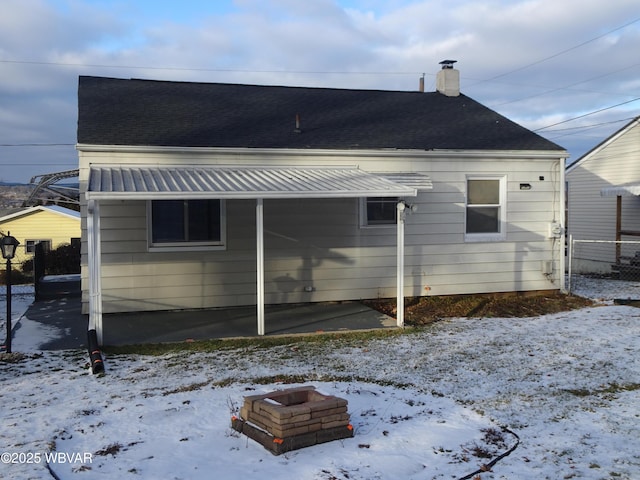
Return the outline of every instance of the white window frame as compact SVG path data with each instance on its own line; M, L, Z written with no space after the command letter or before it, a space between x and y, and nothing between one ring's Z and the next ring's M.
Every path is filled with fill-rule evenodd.
M365 197L359 199L359 208L360 228L386 228L395 227L397 223L397 217L395 216L392 222L386 223L374 223L370 224L368 220L368 199L373 198L380 198L378 197ZM393 202L395 206L395 204L401 200L397 197L385 197L385 199L389 201L389 203ZM394 206L394 211L397 216L397 211Z
M464 227L465 235L465 242L496 242L506 240L507 236L507 175L467 175L465 179L465 202L464 207L465 223ZM467 215L469 206L468 199L468 184L469 180L499 180L499 186L498 223L498 232L484 233L467 233ZM482 205L482 204L471 205L471 206L480 207L486 206L489 207L495 207L495 204Z
M38 243L48 243L48 249L45 250L50 252L53 248L52 241L51 239L35 239L31 238L29 239L25 239L25 252L28 254L35 254L35 248Z
M147 234L148 250L155 252L199 251L226 250L227 246L226 229L226 201L220 198L220 241L194 242L153 242L153 231L152 200L147 200Z

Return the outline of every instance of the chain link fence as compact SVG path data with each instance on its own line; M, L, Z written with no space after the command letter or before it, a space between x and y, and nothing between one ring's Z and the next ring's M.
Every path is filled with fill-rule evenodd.
M640 241L618 241L583 239L575 239L570 236L568 241L567 264L567 290L572 294L581 278L585 276L610 281L618 281L619 283L609 283L610 288L623 287L640 282Z

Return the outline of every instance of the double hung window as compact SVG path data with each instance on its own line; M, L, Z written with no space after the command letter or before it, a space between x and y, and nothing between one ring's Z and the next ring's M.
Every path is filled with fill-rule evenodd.
M506 177L482 177L468 176L466 183L466 232L465 240L470 241L487 241L504 240L506 236L506 181Z
M376 226L395 225L396 223L398 197L369 197L361 200L361 226Z
M225 241L225 225L224 202L218 199L207 199L203 200L154 200L149 203L150 215L150 247L154 249L167 249L191 247L212 248L223 248Z
M47 240L41 239L26 239L25 242L25 249L26 253L33 254L35 253L37 244L42 244L45 252L51 251L51 246L52 242L48 238Z

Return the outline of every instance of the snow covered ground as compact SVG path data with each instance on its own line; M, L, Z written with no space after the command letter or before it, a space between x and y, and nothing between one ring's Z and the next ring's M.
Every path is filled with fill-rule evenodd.
M331 343L297 343L268 349L249 348L205 354L176 353L161 356L111 355L106 358L107 375L91 376L85 351L34 352L38 334L35 327L17 330L14 351L23 351L28 357L16 363L0 362L0 478L23 479L55 478L66 479L127 478L138 479L281 478L304 479L462 479L516 444L516 438L501 428L506 427L521 437L518 447L489 471L476 475L481 479L640 479L640 309L612 304L612 298L640 298L640 284L613 284L582 278L573 283L577 293L600 300L599 306L553 315L519 319L447 319L419 332L382 340L358 341L338 338ZM356 436L275 456L230 428L230 420L245 396L298 385L282 382L296 376L321 392L347 398Z

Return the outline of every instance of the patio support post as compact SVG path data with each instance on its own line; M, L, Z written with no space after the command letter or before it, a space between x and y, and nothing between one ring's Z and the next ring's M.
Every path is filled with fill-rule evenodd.
M404 327L404 233L405 211L406 205L402 202L398 202L397 205L397 282L397 327Z
M264 218L263 199L259 197L256 201L256 251L257 263L256 267L257 275L257 329L260 336L265 335L265 318L264 269Z
M621 246L620 242L622 238L621 232L622 230L622 198L619 194L616 198L616 225L615 242L616 240L615 249L615 263L618 264L620 263L621 251Z
M89 291L89 330L96 329L97 339L99 344L103 344L102 317L101 274L101 254L100 221L99 202L94 200L89 200L87 207L87 229L88 249Z
M559 275L560 290L565 293L567 293L565 275L565 262L566 230L568 218L567 217L568 214L566 209L567 193L566 189L565 164L566 159L561 158L558 163L558 168L560 180L559 190L561 191L558 218L561 219L562 231L559 241L557 243L559 263L560 264Z

